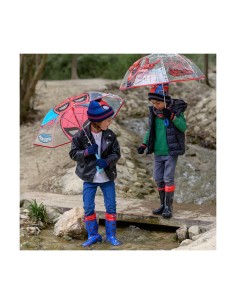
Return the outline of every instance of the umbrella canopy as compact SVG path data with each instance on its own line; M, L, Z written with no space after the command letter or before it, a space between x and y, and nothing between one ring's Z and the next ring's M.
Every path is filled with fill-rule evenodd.
M198 67L189 59L183 55L175 54L153 54L142 57L138 60L130 67L126 73L119 89L123 90L145 86L153 86L158 84L162 84L174 82L180 82L192 80L199 80L205 78L205 77Z
M113 119L117 114L125 101L117 95L114 95L110 93L94 92L87 92L76 96L69 97L56 106L47 113L42 122L35 140L34 145L52 148L54 148L71 142L73 135L78 131L83 129L86 125L90 123L87 116L87 110L90 102L96 100L102 99L106 102L113 108L114 112Z

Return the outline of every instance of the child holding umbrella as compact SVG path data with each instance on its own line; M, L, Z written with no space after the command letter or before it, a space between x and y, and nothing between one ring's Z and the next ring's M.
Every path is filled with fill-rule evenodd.
M88 240L82 244L85 247L102 241L102 237L98 232L98 224L96 219L95 206L95 198L97 187L100 187L103 193L106 212L105 216L106 220L106 240L112 245L117 246L121 244L116 238L116 200L115 185L114 181L117 175L116 164L120 157L120 147L115 134L108 128L112 121L112 117L114 113L113 108L101 99L99 100L95 100L90 102L87 113L89 122L91 122L85 129L78 132L73 136L71 147L69 154L72 160L77 161L76 174L84 181L83 186L83 196L85 217L84 218L85 226L88 233ZM96 158L97 153L100 159Z
M154 153L154 179L157 185L157 191L158 189L161 204L158 209L153 210L153 215L161 215L165 218L171 218L173 211L172 207L175 188L174 178L176 165L179 155L183 155L185 152L185 132L187 127L184 115L187 105L183 100L177 99L172 99L168 92L169 87L166 83L165 85L159 85L152 88L148 94L148 98L152 105L149 108L149 128L144 137L142 144L137 148L138 154L143 154L146 148L148 154Z

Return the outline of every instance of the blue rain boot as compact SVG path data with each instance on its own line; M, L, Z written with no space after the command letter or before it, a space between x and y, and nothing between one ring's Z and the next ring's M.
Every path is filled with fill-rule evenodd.
M121 241L120 243L116 238L116 214L110 214L106 213L106 241L110 243L111 245L116 246L121 245Z
M98 233L98 224L96 219L96 215L94 212L94 214L89 216L85 216L84 220L86 229L88 234L88 240L83 243L82 246L85 247L89 246L95 243L100 242L102 241L102 237Z

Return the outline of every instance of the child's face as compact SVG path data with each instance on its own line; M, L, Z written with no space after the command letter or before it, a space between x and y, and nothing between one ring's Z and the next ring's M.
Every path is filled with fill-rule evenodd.
M163 101L153 100L155 99L150 99L150 101L156 109L161 110L165 108L165 103Z
M100 121L99 127L100 125L101 130L107 130L109 126L112 122L113 118L111 117L110 117L105 120L101 122Z

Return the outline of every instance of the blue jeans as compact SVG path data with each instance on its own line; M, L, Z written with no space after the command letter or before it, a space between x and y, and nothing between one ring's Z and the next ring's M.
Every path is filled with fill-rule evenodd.
M159 187L163 187L162 186L163 181L165 185L170 186L174 185L174 180L175 170L178 158L178 156L169 156L171 155L165 156L161 156L155 155L154 158L154 179L156 183Z
M84 210L85 216L89 216L93 214L94 214L95 208L95 197L98 185L100 187L103 193L104 198L104 202L106 211L108 214L112 214L116 213L116 198L115 185L114 181L107 181L109 182L101 183L94 183L84 182L83 185L83 194Z

